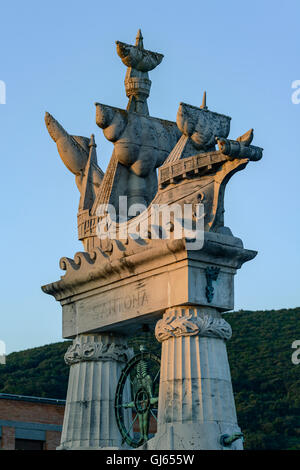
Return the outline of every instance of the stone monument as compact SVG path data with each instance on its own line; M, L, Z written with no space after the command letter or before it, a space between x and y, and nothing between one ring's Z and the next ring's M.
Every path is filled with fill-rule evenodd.
M244 248L241 240L233 236L229 228L224 226L224 194L226 185L233 174L262 157L262 149L252 145L253 128L235 140L228 139L231 117L208 110L205 92L201 107L179 103L176 123L150 116L147 101L151 86L148 73L161 63L164 55L144 49L142 34L139 30L135 45L116 42L117 53L126 67L125 88L129 102L126 110L96 103L96 123L115 147L105 173L98 165L95 138L71 135L47 112L45 119L47 128L65 165L73 173L80 196L78 212L78 236L85 250L75 254L74 259L63 257L59 265L66 273L57 281L41 288L61 303L63 315L63 337L74 341L65 356L70 372L61 449L114 449L129 448L120 434L115 415L115 394L122 371L132 355L126 340L146 325L162 345L156 434L139 447L145 449L242 449L242 436L237 420L226 346L233 332L221 314L234 308L234 275L243 263L254 258L257 252ZM122 389L128 403L132 403L131 388L128 383ZM129 404L124 413L124 422L128 424L133 416ZM180 231L184 224L188 218L189 231ZM190 209L189 217L182 216L187 205ZM169 208L170 217L165 224L165 211Z

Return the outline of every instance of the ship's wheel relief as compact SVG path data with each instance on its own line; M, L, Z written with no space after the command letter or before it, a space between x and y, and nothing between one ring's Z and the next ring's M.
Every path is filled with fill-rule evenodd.
M144 346L140 346L140 353L134 356L126 365L121 374L116 391L115 404L115 409L117 424L123 439L122 443L126 443L131 447L136 448L140 446L153 436L156 431L160 369L160 358L154 354L146 350Z

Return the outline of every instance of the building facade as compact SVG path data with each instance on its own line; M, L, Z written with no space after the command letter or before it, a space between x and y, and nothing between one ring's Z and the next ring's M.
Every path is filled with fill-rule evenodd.
M59 447L63 421L65 404L65 400L47 398L33 397L0 393L0 448L4 450L54 450Z

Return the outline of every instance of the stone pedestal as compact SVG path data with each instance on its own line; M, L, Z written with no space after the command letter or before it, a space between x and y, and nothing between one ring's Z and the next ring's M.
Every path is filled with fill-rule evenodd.
M168 309L161 320L157 323L155 332L157 340L162 342L162 350L158 418L158 428L156 436L148 442L144 448L151 449L177 449L202 450L223 449L220 439L223 434L231 435L241 431L238 426L225 341L231 338L231 328L216 309L207 307L203 308L194 306L181 306ZM227 448L235 449L242 449L242 442L240 438Z
M133 335L140 329L142 324L156 325L156 337L162 344L161 379L160 387L158 429L157 437L150 440L145 447L168 450L177 449L223 449L220 439L223 434L231 435L240 431L237 422L225 342L231 335L230 327L221 315L234 307L234 275L243 263L255 257L255 251L245 249L240 239L227 234L205 232L203 249L199 250L187 250L185 240L151 240L142 242L131 240L123 246L112 240L110 252L77 253L73 260L66 258L61 259L61 266L67 273L58 281L43 287L44 292L53 295L61 303L63 311L63 337L75 340L66 358L71 365L66 412L61 448L103 448L122 447L121 436L115 420L113 406L116 388L127 353L125 344L121 336ZM228 449L242 449L241 440L236 440ZM121 349L117 355L110 352L118 344ZM111 344L104 354L104 345Z
M66 363L70 365L70 372L66 405L60 449L78 450L91 449L117 449L122 447L121 437L115 418L114 406L115 392L122 368L133 352L127 348L126 342L122 337L110 334L82 334L77 336L67 351L65 357ZM128 410L128 421L130 411Z

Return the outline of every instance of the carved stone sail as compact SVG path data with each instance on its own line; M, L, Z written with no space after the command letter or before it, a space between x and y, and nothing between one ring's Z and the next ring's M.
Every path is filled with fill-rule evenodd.
M120 195L127 195L129 204L140 203L148 206L157 192L157 183L156 168L162 165L179 138L180 133L175 123L161 119L151 117L101 104L96 102L96 123L103 131L105 137L114 144L114 151L108 167L109 177L105 177L92 209L92 215L96 214L97 206L108 202L118 208L118 200Z
M104 174L97 162L96 150L93 151L91 157L90 144L90 139L86 137L70 135L54 117L50 113L46 112L45 117L45 122L49 133L51 137L57 145L57 148L61 158L66 167L75 175L75 182L81 194L81 199L85 197L85 192L87 191L93 195L90 199L90 205L94 201L96 190L100 187ZM88 183L83 186L84 181L86 184L86 176L89 172ZM94 139L93 137L93 146L95 146Z
M226 138L229 134L231 117L211 111L210 110L201 108L184 103L180 103L177 115L177 120L176 120L178 127L183 134L191 139L195 148L201 151L205 151L214 150L216 137L222 137Z

